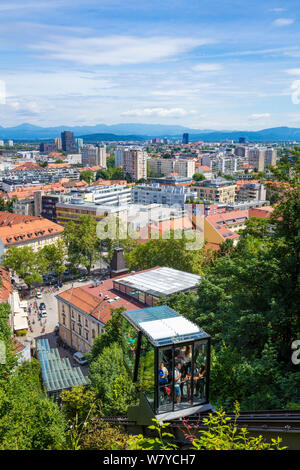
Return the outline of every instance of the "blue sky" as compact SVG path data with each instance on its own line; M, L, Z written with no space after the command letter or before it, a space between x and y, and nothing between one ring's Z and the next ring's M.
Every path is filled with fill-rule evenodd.
M284 125L300 128L300 8L298 0L250 0L64 0L10 0L0 0L0 125L6 127L26 122L43 126L108 124L124 122L178 124L200 129L259 129Z

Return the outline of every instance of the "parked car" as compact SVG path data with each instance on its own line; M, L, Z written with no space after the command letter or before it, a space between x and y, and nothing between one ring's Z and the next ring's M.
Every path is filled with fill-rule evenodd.
M36 294L36 298L41 299L42 297L42 295L40 291L37 291Z
M44 317L42 318L47 317L47 312L45 309L41 311L41 316Z
M88 362L85 358L83 354L81 352L77 352L73 354L73 357L75 361L81 365L86 365Z
M78 280L80 282L86 282L88 280L87 277L83 277Z
M44 302L42 302L41 304L40 302L39 309L41 310L45 310L46 308L46 306Z

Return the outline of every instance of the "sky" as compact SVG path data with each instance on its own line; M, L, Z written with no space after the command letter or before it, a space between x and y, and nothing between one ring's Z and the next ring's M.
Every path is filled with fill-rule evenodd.
M300 3L295 0L67 0L0 0L0 125L6 127L18 125L25 122L41 126L134 123L174 124L199 129L226 129L255 130L280 126L300 127Z

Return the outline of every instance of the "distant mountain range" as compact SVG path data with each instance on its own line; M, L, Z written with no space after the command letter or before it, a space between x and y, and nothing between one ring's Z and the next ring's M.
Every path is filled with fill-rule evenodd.
M112 125L100 124L93 126L72 126L42 127L26 123L18 126L6 128L0 126L0 139L13 139L17 141L34 141L32 140L48 141L60 136L61 132L65 130L72 131L76 137L83 137L86 142L92 142L104 140L109 141L115 140L119 141L130 140L147 140L154 137L176 139L181 139L184 132L189 133L190 141L200 140L209 142L230 140L237 141L240 137L244 137L248 142L271 142L300 141L300 128L278 127L256 131L226 130L219 131L208 129L201 130L188 128L182 126L153 124L116 124Z

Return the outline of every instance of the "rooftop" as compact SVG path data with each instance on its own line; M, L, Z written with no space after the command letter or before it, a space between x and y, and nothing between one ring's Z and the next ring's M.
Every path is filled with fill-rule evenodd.
M38 354L41 365L42 375L44 386L47 392L57 392L66 389L70 389L76 385L88 385L88 379L83 374L80 367L72 367L68 358L61 358L57 348L50 348L48 339L37 339L37 346Z
M132 289L148 293L158 297L168 296L180 292L184 292L196 288L199 283L201 276L181 271L167 267L158 267L150 270L128 275L124 277L117 279L118 283L132 288Z
M158 306L141 309L137 311L128 311L121 314L137 329L146 335L154 346L163 346L169 344L174 344L186 341L194 341L200 339L208 338L210 336L199 327L167 306Z

